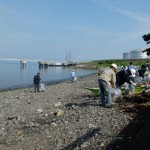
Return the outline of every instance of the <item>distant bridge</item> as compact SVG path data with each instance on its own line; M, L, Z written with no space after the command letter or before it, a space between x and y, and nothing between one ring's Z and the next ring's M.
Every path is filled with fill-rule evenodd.
M26 63L29 62L46 62L51 63L55 63L57 62L45 60L43 61L44 60L39 60L29 59L25 59L11 58L0 58L0 60L4 60L13 61L17 61Z
M53 66L64 66L75 65L76 63L70 61L70 62L62 63L46 60L39 60L29 59L25 59L11 58L0 58L0 60L16 61L20 62L20 64L25 66L27 62L37 62L39 65L39 67L43 67L44 65L44 67Z

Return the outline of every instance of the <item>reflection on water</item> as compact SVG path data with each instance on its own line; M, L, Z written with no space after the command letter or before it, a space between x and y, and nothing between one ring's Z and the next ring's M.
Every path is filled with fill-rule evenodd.
M43 82L48 83L56 82L62 80L70 80L70 74L73 68L71 67L53 67L43 68L39 68L39 65L35 63L28 63L22 66L21 66L19 62L14 63L10 62L0 62L0 70L1 68L0 77L0 90L4 89L20 87L32 86L33 82L33 76L39 72L40 72L41 76ZM77 77L88 75L93 73L96 71L92 70L76 69L76 73Z

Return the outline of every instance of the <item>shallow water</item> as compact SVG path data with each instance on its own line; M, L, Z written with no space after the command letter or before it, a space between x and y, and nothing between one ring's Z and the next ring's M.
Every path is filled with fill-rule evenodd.
M42 81L46 84L52 84L60 82L66 80L70 80L71 78L71 72L73 68L71 67L57 67L39 68L39 67L38 63L30 63L32 62L27 63L25 67L20 66L20 62L8 61L0 61L0 71L1 69L0 76L0 90L4 90L9 89L19 88L33 86L33 76L39 72L40 72ZM76 70L76 76L79 77L89 75L95 72L95 70L77 69Z

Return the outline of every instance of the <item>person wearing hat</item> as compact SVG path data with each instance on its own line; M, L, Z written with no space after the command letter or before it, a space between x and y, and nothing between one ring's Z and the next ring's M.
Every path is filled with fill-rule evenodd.
M40 73L37 73L34 77L33 81L34 85L34 92L37 92L35 91L40 92L39 90L40 86L40 79L41 81Z
M105 68L100 75L99 79L98 80L100 90L100 94L101 102L102 106L108 107L112 107L112 88L116 87L116 77L117 65L113 63L113 64L110 65L110 68ZM107 91L107 99L105 99L105 94Z
M129 75L126 81L128 83L128 87L127 88L133 93L135 90L136 83L135 82L136 70L133 68L129 70Z

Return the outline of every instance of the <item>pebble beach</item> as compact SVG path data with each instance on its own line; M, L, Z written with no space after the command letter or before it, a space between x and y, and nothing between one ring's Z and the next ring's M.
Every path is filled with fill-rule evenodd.
M84 87L98 87L98 77L96 73L91 75L79 78L76 82L65 81L58 84L52 85L46 85L46 89L45 92L40 92L34 93L33 88L26 88L4 91L0 91L0 149L3 150L90 150L113 149L118 149L121 147L118 145L114 148L113 145L114 141L119 140L123 140L124 136L120 134L123 129L130 124L130 122L134 119L135 113L126 113L117 108L119 104L117 102L113 108L105 108L100 106L99 103L100 97L94 95ZM132 137L128 137L129 139L129 144L132 140Z

